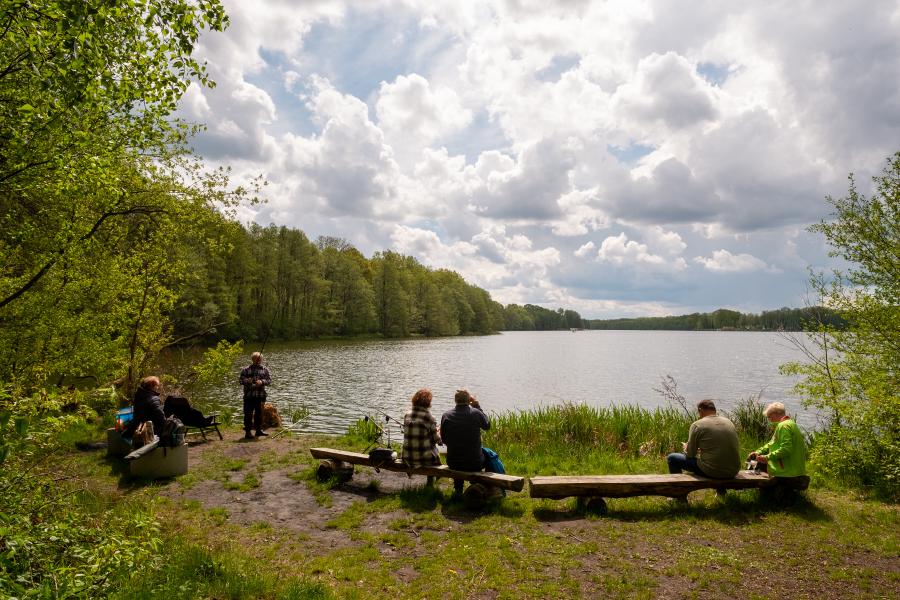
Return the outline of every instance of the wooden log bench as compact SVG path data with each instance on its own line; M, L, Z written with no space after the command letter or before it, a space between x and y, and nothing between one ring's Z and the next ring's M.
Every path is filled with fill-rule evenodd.
M444 465L428 466L409 468L401 459L373 464L367 454L324 448L310 448L313 457L321 460L316 476L323 480L335 476L346 481L353 477L353 465L359 465L414 475L421 475L465 480L473 483L465 490L464 497L468 505L475 506L482 504L498 490L522 491L524 487L525 477L487 472L456 471Z
M753 471L741 471L732 479L714 479L692 474L647 474L580 476L536 476L529 479L529 493L532 498L560 499L570 497L578 497L580 505L596 512L606 513L605 498L618 498L651 495L671 497L686 500L688 493L703 489L767 489L781 486L793 490L806 490L809 484L809 477L777 478Z

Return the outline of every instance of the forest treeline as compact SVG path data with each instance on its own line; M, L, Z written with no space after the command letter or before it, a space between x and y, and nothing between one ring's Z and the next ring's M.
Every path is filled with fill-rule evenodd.
M606 320L586 320L585 328L604 330L741 330L768 331L801 331L816 328L823 325L838 329L844 328L847 323L838 313L825 307L816 306L803 308L789 308L785 307L756 314L720 309L710 313L695 313L677 316L626 318Z
M456 271L429 268L412 257L389 251L378 252L368 259L347 240L323 236L311 241L302 230L284 227L218 223L217 243L195 247L190 281L172 314L176 339L184 339L200 334L235 340L289 340L313 337L380 335L389 337L485 334L503 330L549 330L583 326L581 316L573 310L551 310L533 305L503 305L493 300L488 292L465 281Z

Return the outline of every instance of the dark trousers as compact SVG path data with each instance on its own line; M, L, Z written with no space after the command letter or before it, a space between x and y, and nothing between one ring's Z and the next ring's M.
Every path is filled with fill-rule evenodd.
M461 479L454 479L454 491L458 493L462 492L464 487L465 481ZM489 466L489 462L482 460L482 466L477 469L478 471L483 470L487 472L494 472ZM482 455L482 459L484 458Z
M244 428L248 435L253 427L258 432L262 430L262 406L266 399L245 397L243 402L244 418Z
M684 470L703 476L706 476L699 467L696 458L688 458L684 453L672 453L667 456L667 462L670 474L680 474Z

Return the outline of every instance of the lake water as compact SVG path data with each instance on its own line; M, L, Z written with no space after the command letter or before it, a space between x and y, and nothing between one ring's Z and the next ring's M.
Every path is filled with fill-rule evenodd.
M651 409L666 403L655 390L663 375L671 374L678 383L678 390L692 405L702 398L714 398L719 406L726 409L739 399L762 391L763 402L781 400L804 427L815 427L818 415L803 410L791 390L795 381L778 373L779 364L802 358L785 338L771 332L560 331L556 332L507 332L500 335L430 339L304 342L267 345L263 355L274 379L268 396L283 415L303 406L312 412L303 430L342 434L350 423L366 415L376 416L379 410L401 421L414 391L428 386L435 396L431 412L437 416L453 406L453 393L460 388L470 389L488 412L512 411L569 402L593 405L635 404ZM211 390L211 395L240 410L242 392L236 383Z

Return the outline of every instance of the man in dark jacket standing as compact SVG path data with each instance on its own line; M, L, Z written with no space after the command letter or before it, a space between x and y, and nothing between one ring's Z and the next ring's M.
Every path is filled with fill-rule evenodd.
M481 471L484 465L481 440L481 430L488 430L490 426L489 420L483 412L477 399L465 390L458 390L455 395L455 408L444 413L441 418L440 431L441 438L447 447L447 464L450 469L465 471ZM464 480L454 480L454 488L456 492L462 492Z
M262 365L262 356L260 352L254 352L251 356L252 363L240 372L240 382L243 387L243 399L244 419L245 439L254 439L250 429L255 427L256 437L269 435L262 430L262 407L267 397L266 386L271 384L271 379L268 369Z

